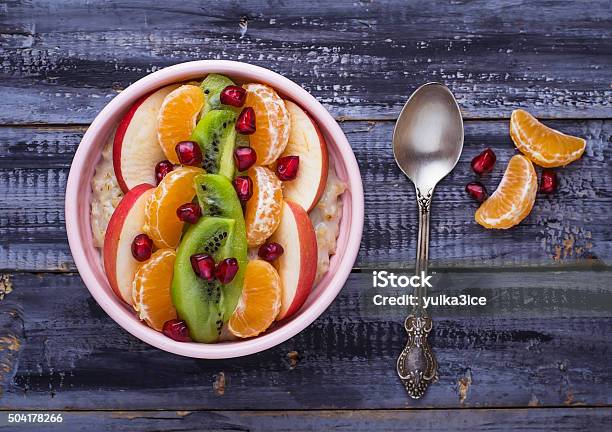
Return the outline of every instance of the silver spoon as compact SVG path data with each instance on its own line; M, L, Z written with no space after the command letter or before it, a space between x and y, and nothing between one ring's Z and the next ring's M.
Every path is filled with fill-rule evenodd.
M438 182L453 170L462 152L464 135L462 119L458 105L451 91L445 86L439 83L428 83L418 88L411 96L401 111L393 133L393 151L396 162L402 171L415 185L419 214L419 224L416 265L416 275L423 276L427 275L429 240L430 207L434 189ZM404 325L409 338L397 361L397 372L411 398L418 399L422 397L430 383L437 379L437 362L427 338L432 328L432 321L424 307L425 287L416 288L417 305L406 319Z

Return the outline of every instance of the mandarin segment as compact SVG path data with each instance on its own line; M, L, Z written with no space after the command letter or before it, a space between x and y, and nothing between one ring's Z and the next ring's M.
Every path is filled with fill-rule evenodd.
M177 209L182 205L192 201L196 193L194 185L194 179L197 175L205 173L203 169L195 167L180 167L166 175L162 180L148 200L145 209L145 221L143 230L153 241L157 248L177 248L184 224L177 216Z
M281 182L271 170L267 168L259 166L254 166L247 172L253 183L253 195L247 202L245 212L246 233L248 245L250 247L258 246L264 243L266 239L272 235L280 223L283 200Z
M516 155L511 158L498 188L480 207L476 212L475 221L485 228L508 229L520 223L529 214L533 207L537 192L537 175L531 161L523 155Z
M228 322L228 329L233 335L243 338L256 336L267 329L274 321L281 308L281 283L279 275L274 267L266 261L260 260L249 261L246 270L242 293L237 306Z
M568 164L580 158L584 152L586 146L586 142L583 138L567 135L546 126L540 122L528 112L519 109L512 112L510 123L510 134L517 148L531 160L538 165L548 168L563 166Z
M253 108L255 112L256 124L256 130L253 134L249 136L250 146L255 149L257 156L257 165L268 165L275 161L282 153L287 145L289 137L290 125L290 121L289 114L284 102L276 92L269 86L262 84L247 84L243 86L247 92L245 106Z
M177 314L172 302L170 289L173 275L173 270L176 254L173 249L159 249L139 268L134 277L132 288L132 304L140 319L144 321L155 330L160 331L166 321L177 318Z
M198 86L190 85L183 85L168 94L165 98L160 109L157 120L157 132L158 140L165 154L167 159L174 163L179 163L177 155L175 151L175 146L181 141L189 140L192 133L196 125L197 118L204 104L204 96L202 91Z

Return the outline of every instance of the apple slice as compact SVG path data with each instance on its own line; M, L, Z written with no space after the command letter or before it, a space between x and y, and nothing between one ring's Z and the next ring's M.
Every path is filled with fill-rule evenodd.
M285 251L274 263L280 277L282 285L281 308L277 320L288 318L298 311L305 301L311 291L315 279L317 263L317 241L313 226L306 212L299 204L289 201L284 201L280 225L269 241L279 243Z
M131 305L132 291L132 282L135 274L140 264L132 255L131 244L135 236L142 233L145 216L145 204L156 188L148 184L142 184L133 188L125 195L116 208L109 222L105 236L103 250L104 268L110 284L116 295L127 303Z
M166 158L157 138L157 116L166 95L179 86L178 84L167 86L146 95L134 103L118 125L115 135L113 149L113 166L118 183L124 193L140 184L146 183L152 185L156 185L155 174L155 165Z
M293 102L286 99L285 103L290 116L290 134L288 143L281 157L292 155L299 156L299 168L297 176L294 180L283 182L283 193L284 197L300 205L308 212L316 205L326 186L328 170L328 155L326 142L313 119L301 108Z

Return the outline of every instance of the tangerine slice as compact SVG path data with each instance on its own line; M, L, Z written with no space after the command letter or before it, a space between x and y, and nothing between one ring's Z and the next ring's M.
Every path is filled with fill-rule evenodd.
M145 216L143 230L153 241L157 248L177 248L184 224L178 217L176 213L178 207L193 200L196 193L193 179L198 175L206 172L202 168L184 166L176 169L167 174L156 188L153 194L149 197L145 206Z
M160 109L157 120L157 132L158 140L162 148L167 159L176 164L179 163L175 150L176 144L181 141L189 140L192 133L196 125L197 118L204 104L204 96L202 91L198 86L192 85L182 85L168 94L165 98Z
M176 254L173 249L159 249L152 255L150 259L140 266L134 277L132 288L132 303L140 319L146 322L149 326L158 331L161 331L163 326L166 321L177 318L177 314L171 299L171 285L173 274L173 270Z
M580 158L584 152L586 146L586 142L583 138L567 135L546 126L540 122L528 112L519 109L512 112L510 123L510 134L517 148L535 163L543 167L557 167L566 165Z
M537 176L531 160L522 155L516 155L511 158L501 181L495 192L480 206L475 215L476 222L486 228L507 229L519 224L530 212L534 204L537 192Z
M261 84L247 84L243 86L247 92L245 106L249 106L253 108L255 112L256 122L256 131L249 138L250 146L255 149L257 156L257 165L268 165L275 161L281 154L287 145L289 137L290 123L290 119L289 114L284 102L276 92L271 87Z
M281 308L281 283L279 275L274 267L266 261L260 260L254 260L247 264L242 292L239 302L228 322L228 329L233 335L243 338L256 336L267 329L274 321Z
M253 195L247 202L245 212L245 218L247 242L250 247L258 246L264 243L266 239L272 235L280 223L283 203L282 189L281 182L271 170L265 167L255 166L248 171L249 176L253 182Z

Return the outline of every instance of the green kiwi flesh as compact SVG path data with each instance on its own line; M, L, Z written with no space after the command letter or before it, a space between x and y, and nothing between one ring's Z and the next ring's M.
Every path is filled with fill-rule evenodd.
M233 179L235 170L233 155L236 139L236 135L235 124L237 116L235 112L231 110L211 110L201 118L192 134L191 139L195 141L199 144L203 157L203 161L202 166L208 173L221 174L229 179Z
M200 116L203 116L211 110L221 109L226 106L220 103L220 93L226 86L235 85L231 79L223 75L217 74L210 74L201 82L200 87L204 94L205 103Z
M203 217L217 217L230 218L235 220L235 229L237 236L244 234L246 242L245 224L242 207L232 183L224 176L217 174L200 174L195 177L194 182L198 203L202 211Z

